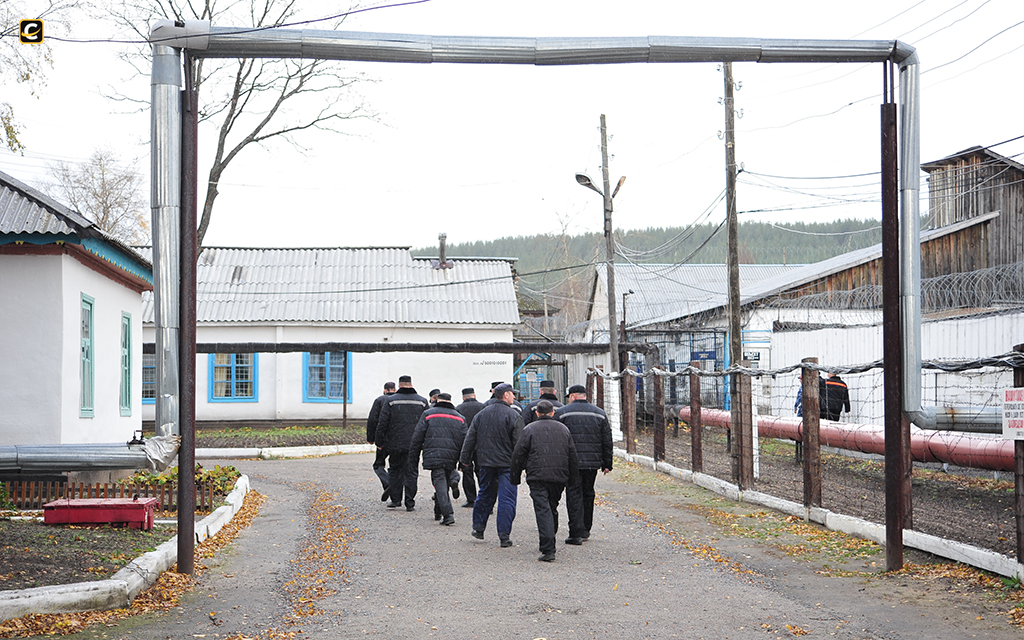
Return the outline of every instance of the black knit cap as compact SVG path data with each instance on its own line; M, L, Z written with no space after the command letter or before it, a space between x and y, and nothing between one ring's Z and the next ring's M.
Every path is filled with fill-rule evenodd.
M462 389L462 395L468 395L475 394L475 392L474 388L470 387Z
M491 390L494 391L499 385L504 384L503 381L497 381L491 383Z
M404 375L399 377L399 383L411 383L412 381L412 377L408 375Z
M452 398L450 394L448 393L439 393L437 397L438 401L451 402Z
M587 393L586 387L582 385L573 385L568 389L568 393L571 394L578 393L583 394Z

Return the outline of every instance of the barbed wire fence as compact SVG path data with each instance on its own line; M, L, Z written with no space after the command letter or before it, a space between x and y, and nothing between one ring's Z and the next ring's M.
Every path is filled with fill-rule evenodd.
M689 406L691 373L700 383L702 410L726 415L729 379L735 374L749 377L754 418L785 418L797 423L797 397L803 369L840 376L849 389L851 407L838 420L854 429L884 424L883 362L878 360L861 364L837 366L805 362L772 369L758 369L735 364L724 370L710 370L687 364L673 372L656 368L639 373L631 369L615 375L594 368L588 371L609 399L622 388L634 390L635 429L629 429L629 416L621 415L624 434L627 450L686 469L694 469L692 434L688 424L680 419L680 411ZM1012 474L933 463L914 463L914 529L1009 555L1015 555ZM924 404L936 407L958 407L960 424L971 431L972 411L1001 409L1000 390L1013 385L1013 368L1024 368L1024 353L1010 352L985 358L928 360L922 363ZM883 456L825 447L821 481L824 508L878 523L886 521ZM804 498L800 446L798 440L762 436L755 439L755 490L800 503ZM701 429L701 472L733 483L736 463L731 446L731 430L712 424ZM953 438L999 438L988 424L987 433L956 433ZM677 404L670 403L665 389L674 382ZM652 398L665 398L660 417ZM962 482L950 481L954 477L970 478ZM615 406L597 398L613 411ZM624 397L624 405L629 411L630 401ZM661 394L653 388L660 384Z

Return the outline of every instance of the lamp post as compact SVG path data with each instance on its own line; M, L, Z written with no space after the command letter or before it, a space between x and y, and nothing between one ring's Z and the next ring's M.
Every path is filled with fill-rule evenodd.
M617 318L616 309L616 300L614 280L614 244L612 234L612 221L613 199L625 181L625 176L620 178L614 190L610 192L610 185L607 150L607 133L605 115L601 114L601 135L603 190L597 188L588 176L580 173L576 174L576 180L579 184L596 192L602 196L604 204L604 233L606 244L606 255L608 290L607 294L608 302L609 343L610 369L615 373L619 373L618 334L616 323Z

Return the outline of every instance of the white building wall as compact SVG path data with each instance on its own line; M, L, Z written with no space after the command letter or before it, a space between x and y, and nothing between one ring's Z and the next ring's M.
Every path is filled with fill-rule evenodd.
M27 255L0 255L0 408L0 444L8 445L57 443L60 437L62 388L65 382L62 370L62 345L65 338L62 327L61 256Z
M142 306L141 295L85 266L70 256L62 256L63 339L62 358L62 375L64 382L61 395L62 409L60 443L97 443L126 442L132 438L134 430L141 429L141 322ZM93 418L80 417L80 335L81 297L83 293L93 298L94 408ZM121 347L121 328L122 312L131 313L133 328L132 412L130 416L120 416Z
M474 387L480 398L485 398L493 380L511 381L513 371L511 354L352 353L350 374L352 399L346 410L349 419L364 419L387 381L397 382L400 375L412 375L415 389L424 397L434 387L451 394L456 404L461 403L461 388ZM209 402L209 354L197 354L196 418L200 421L268 420L341 420L343 409L342 403L303 402L303 353L258 354L258 402ZM199 326L197 342L363 342L427 343L444 342L512 342L512 329L460 326L414 327L285 325L281 326ZM155 405L144 405L144 420L154 420ZM145 330L147 343L155 340L154 328L148 325Z

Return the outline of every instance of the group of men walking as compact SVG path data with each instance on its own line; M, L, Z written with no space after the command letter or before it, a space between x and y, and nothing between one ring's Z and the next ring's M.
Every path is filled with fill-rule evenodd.
M490 399L479 403L472 388L462 389L463 402L454 407L450 394L432 390L430 401L416 393L410 376L401 376L396 390L394 383L385 383L384 394L375 400L367 421L367 441L378 446L373 468L385 489L380 499L393 509L415 510L420 454L424 469L431 471L435 520L446 526L456 523L450 495L458 500L460 476L467 500L462 507L472 508L472 537L482 540L496 502L496 527L500 548L512 547L511 532L517 505L517 488L525 471L536 516L542 561L549 562L555 559L559 501L565 491L569 532L565 544L579 545L591 537L597 471L609 472L612 468L612 434L605 412L588 401L585 387L577 384L569 388L569 404L563 406L557 398L553 381L541 382L541 397L524 408L518 404L513 386L502 382L492 383Z

